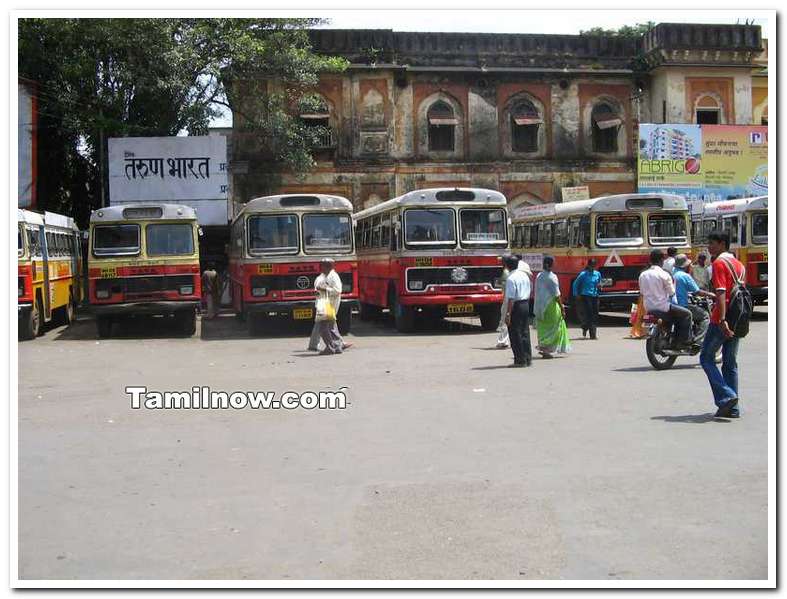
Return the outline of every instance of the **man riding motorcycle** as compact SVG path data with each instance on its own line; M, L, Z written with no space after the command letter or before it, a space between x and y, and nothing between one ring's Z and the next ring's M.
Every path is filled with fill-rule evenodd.
M662 268L665 256L661 249L653 249L650 254L650 267L639 275L639 287L643 300L645 311L658 318L676 322L676 333L675 348L689 348L692 344L691 336L692 314L688 309L671 302L676 292L675 284L671 275Z
M692 262L686 254L680 254L676 256L673 274L675 284L677 304L689 310L692 316L694 335L693 342L700 343L704 337L709 325L709 313L699 306L691 304L689 300L690 294L707 297L713 300L714 294L701 290L691 273Z

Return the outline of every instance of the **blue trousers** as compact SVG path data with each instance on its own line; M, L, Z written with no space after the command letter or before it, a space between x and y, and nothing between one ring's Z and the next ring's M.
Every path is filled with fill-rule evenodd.
M737 356L739 341L738 337L726 338L719 324L710 324L700 354L700 363L708 378L716 406L720 407L725 404L731 399L738 398L738 373ZM715 363L715 357L720 347L722 351L722 367L720 372Z

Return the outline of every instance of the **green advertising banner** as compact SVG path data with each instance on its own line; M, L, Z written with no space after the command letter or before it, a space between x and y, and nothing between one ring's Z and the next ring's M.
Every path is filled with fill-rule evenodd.
M767 126L726 125L642 124L639 129L638 190L642 193L672 193L684 196L691 203L767 195L768 187Z

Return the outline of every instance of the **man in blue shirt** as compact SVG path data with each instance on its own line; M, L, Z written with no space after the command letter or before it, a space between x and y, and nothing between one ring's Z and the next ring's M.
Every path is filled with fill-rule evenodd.
M589 330L591 339L597 339L597 330L599 303L599 286L601 279L601 273L595 269L596 265L596 260L591 258L584 269L579 274L572 284L572 291L574 300L578 302L579 313L582 325L583 337L585 337Z
M690 273L692 263L686 254L678 254L675 258L673 274L676 290L674 303L689 310L691 313L696 332L694 338L695 342L703 338L709 326L709 314L704 310L698 306L689 304L689 293L711 297L714 297L711 293L701 290L699 286Z
M529 300L531 293L531 283L528 274L523 270L518 268L519 264L519 257L510 255L503 258L504 266L510 273L506 281L504 301L506 313L505 322L508 328L510 345L514 355L514 367L527 367L531 365L532 359L532 352L529 333Z

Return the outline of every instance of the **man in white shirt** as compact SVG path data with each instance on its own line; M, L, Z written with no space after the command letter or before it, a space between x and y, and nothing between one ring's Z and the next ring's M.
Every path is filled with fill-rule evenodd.
M660 249L653 249L650 254L650 268L642 272L639 277L639 289L643 299L645 311L662 318L676 321L676 345L681 346L688 346L690 341L692 318L690 311L672 302L676 292L675 286L672 276L663 269L664 255Z
M318 294L318 301L327 301L333 309L333 317L322 317L318 314L316 319L319 324L320 336L326 347L320 354L337 354L350 347L351 343L344 343L338 329L336 318L338 314L341 301L342 282L339 276L334 269L334 260L325 257L320 263L321 273L315 281L315 289Z
M515 256L504 256L504 264L510 273L506 282L504 302L506 309L505 323L508 327L510 344L514 355L514 367L527 367L531 365L532 359L532 352L529 333L529 300L531 293L531 281L525 270L519 268L519 258Z
M665 271L671 275L673 274L674 266L677 253L677 248L673 247L669 247L667 251L667 257L663 260L662 267Z
M691 270L691 275L697 283L701 290L708 291L710 290L711 271L709 266L707 263L707 257L705 253L700 253L697 258L698 262L697 265L693 266Z

